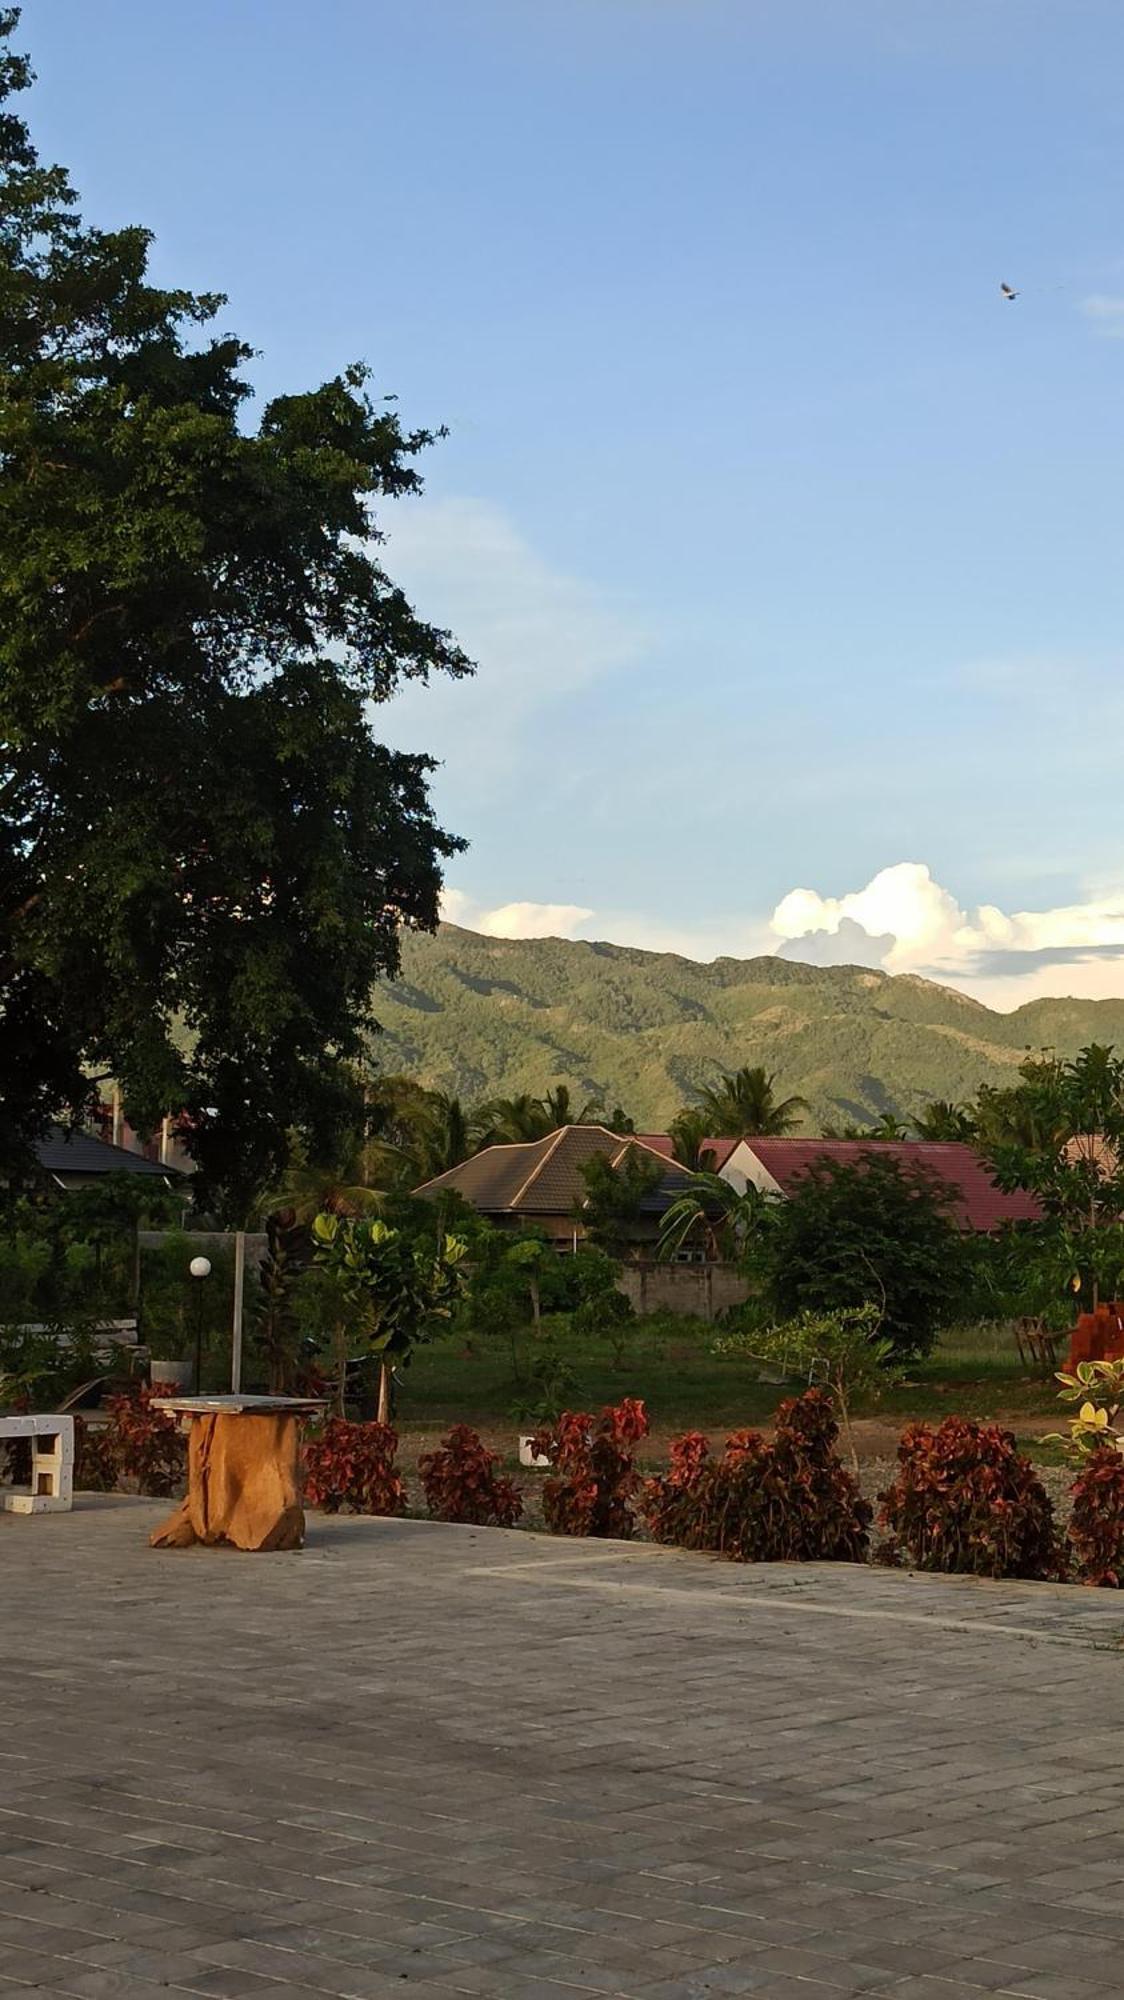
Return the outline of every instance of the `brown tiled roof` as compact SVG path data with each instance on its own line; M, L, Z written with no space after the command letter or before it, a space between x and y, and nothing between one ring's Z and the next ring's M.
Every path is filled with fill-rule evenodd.
M681 1191L689 1175L638 1137L618 1135L596 1125L564 1126L536 1142L488 1146L471 1159L423 1184L416 1192L427 1196L443 1189L453 1189L482 1213L569 1214L586 1194L580 1167L597 1154L606 1155L617 1165L631 1147L655 1156L664 1170L662 1181L643 1207L660 1214Z
M921 1165L947 1183L955 1193L953 1212L962 1227L990 1233L1007 1221L1037 1220L1042 1213L1035 1196L1024 1192L1008 1194L997 1188L987 1163L970 1145L961 1142L770 1139L753 1137L745 1142L787 1196L804 1172L817 1161L830 1160L850 1164L871 1152L893 1156L904 1169Z

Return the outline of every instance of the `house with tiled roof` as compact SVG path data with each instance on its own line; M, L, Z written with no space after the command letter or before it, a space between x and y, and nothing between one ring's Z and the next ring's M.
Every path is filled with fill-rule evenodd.
M1006 1223L1038 1220L1042 1212L1034 1195L1024 1192L1005 1193L997 1187L988 1164L970 1144L959 1142L848 1140L749 1137L736 1142L718 1171L734 1186L743 1190L748 1182L775 1197L788 1199L811 1166L825 1160L852 1165L871 1153L893 1157L904 1171L927 1170L953 1190L952 1212L963 1229L992 1234Z
M55 1125L33 1147L39 1168L48 1181L64 1191L96 1184L110 1174L144 1177L169 1187L184 1181L182 1170L170 1163L152 1160L135 1150L112 1144L79 1129L74 1130Z
M415 1193L434 1198L445 1189L456 1193L498 1226L517 1228L532 1225L543 1231L558 1250L576 1249L584 1234L579 1211L587 1194L581 1168L598 1154L618 1168L631 1151L652 1159L660 1168L660 1178L642 1201L635 1254L653 1256L665 1212L690 1182L688 1171L670 1158L670 1140L666 1152L640 1136L616 1134L599 1125L566 1125L537 1141L490 1145L468 1160L424 1183Z

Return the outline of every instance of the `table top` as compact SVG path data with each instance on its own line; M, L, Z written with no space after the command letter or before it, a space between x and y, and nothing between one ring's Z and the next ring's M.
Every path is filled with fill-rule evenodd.
M222 1414L317 1413L326 1407L327 1399L323 1398L274 1395L232 1394L225 1394L152 1397L152 1407L176 1414L187 1415Z

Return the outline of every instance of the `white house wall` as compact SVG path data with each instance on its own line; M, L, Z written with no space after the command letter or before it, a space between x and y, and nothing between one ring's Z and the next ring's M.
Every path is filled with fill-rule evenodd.
M720 1177L734 1187L738 1193L744 1193L747 1184L752 1184L764 1193L783 1198L783 1191L780 1185L756 1155L748 1141L741 1139L720 1171Z

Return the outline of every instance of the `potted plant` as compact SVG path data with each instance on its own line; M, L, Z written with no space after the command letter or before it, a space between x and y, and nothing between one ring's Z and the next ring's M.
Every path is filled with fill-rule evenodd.
M194 1367L192 1362L151 1358L149 1364L149 1381L152 1388L160 1387L182 1392L190 1392L193 1384Z

